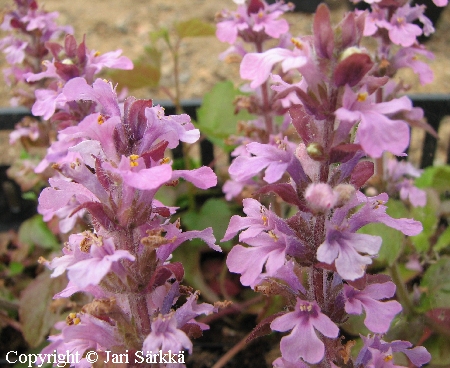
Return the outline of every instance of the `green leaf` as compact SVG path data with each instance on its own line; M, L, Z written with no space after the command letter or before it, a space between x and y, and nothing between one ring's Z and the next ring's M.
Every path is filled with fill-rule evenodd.
M446 336L435 334L425 341L424 345L427 350L431 354L432 358L429 367L440 367L444 368L450 366L450 339Z
M445 166L431 166L426 168L420 177L415 180L415 185L420 188L433 188L441 192L448 190L450 181L450 166L449 165Z
M231 135L236 134L237 121L242 120L252 120L252 115L244 111L240 111L237 115L234 112L233 102L237 96L242 94L238 89L234 88L233 84L229 81L217 83L210 92L205 94L202 105L197 111L197 123L198 127L207 137L210 141L226 150L230 151L232 147L226 145L225 140Z
M155 44L159 39L163 39L167 44L170 44L169 33L168 29L163 27L161 28L156 30L149 33L149 37L152 44Z
M62 276L55 278L50 278L50 271L46 270L30 283L21 295L19 311L19 315L22 326L22 332L25 339L31 347L36 347L42 342L47 335L50 329L61 317L57 314L53 313L50 309L50 304L54 295L65 287L67 283L66 277Z
M22 194L22 198L25 200L28 200L37 201L38 197L36 193L32 191L29 191Z
M175 23L175 30L177 34L180 39L188 37L192 37L215 36L215 26L205 22L197 18L194 18L186 21Z
M11 262L9 265L9 276L12 276L20 274L23 271L24 267L22 263L16 262Z
M152 88L157 87L159 84L161 76L161 67L160 63L161 55L159 52L157 55L153 55L153 59L148 58L144 60L139 60L134 63L134 68L131 70L114 70L108 73L109 78L119 85L120 88L127 87L132 90L145 87Z
M427 269L421 282L421 289L425 291L421 296L419 311L425 311L436 308L447 308L450 304L450 257L443 257Z
M372 235L381 236L382 240L382 244L377 259L378 262L385 263L390 266L394 264L401 252L404 239L404 235L399 231L380 223L372 223L365 226L357 232ZM400 218L409 217L407 209L401 201L390 199L387 204L387 208L386 213L395 218Z
M43 220L41 215L36 215L23 222L20 227L18 232L19 242L27 244L29 246L36 245L43 248L48 249L59 249L60 243L55 236L50 230L47 225Z
M423 207L416 207L412 208L411 213L411 217L421 222L423 226L423 231L419 234L415 236L410 237L411 241L415 247L419 252L425 252L429 250L430 246L430 242L429 240L435 232L437 227L439 218L438 214L439 206L439 199L434 191L427 191L427 204Z
M444 249L450 245L450 227L447 227L444 231L439 237L436 243L433 248L434 250L438 252Z
M227 202L222 199L211 198L204 203L199 212L195 212L191 211L186 213L183 217L183 223L191 230L201 230L209 227L213 227L214 236L219 240L223 238L229 223L232 213Z
M357 232L377 236L381 236L382 240L382 245L379 251L376 261L391 266L394 264L401 252L404 239L404 235L399 231L380 223L372 223L365 226Z

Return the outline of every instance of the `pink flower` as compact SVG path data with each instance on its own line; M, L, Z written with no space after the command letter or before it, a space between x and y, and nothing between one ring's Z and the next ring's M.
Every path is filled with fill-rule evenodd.
M192 343L188 337L183 331L178 328L183 326L178 326L176 317L174 312L165 315L159 315L151 322L151 332L144 341L142 349L145 351L156 351L161 350L165 353L169 351L177 353L186 349L192 354Z
M404 96L398 99L394 99L388 102L376 103L374 95L369 95L364 89L356 93L346 84L343 100L343 106L335 112L337 119L352 123L359 123L356 135L358 142L369 155L376 158L381 156L384 151L388 151L396 155L402 155L409 143L409 128L407 123L402 120L392 120L388 116L403 111L410 111L412 108L412 104L408 97Z
M305 301L297 298L297 302L294 311L285 314L273 320L270 326L272 330L283 332L292 330L290 334L282 338L280 346L283 359L289 362L295 363L302 359L308 363L313 364L319 363L323 358L325 349L324 344L316 334L315 330L317 330L326 337L335 338L339 335L339 328L325 315L320 312L320 308L316 302Z
M71 281L81 289L85 288L90 285L98 285L103 278L108 272L112 271L120 277L126 275L122 265L119 261L123 259L134 261L135 257L125 250L116 250L112 238L105 239L92 233L84 233L70 236L68 244L69 248L65 248L65 255L61 257L53 259L49 266L54 270L52 277L58 276L67 269L69 281Z
M226 262L228 269L232 272L241 274L240 280L242 285L254 287L261 281L263 268L265 268L267 276L275 276L277 271L283 266L286 260L286 253L287 243L284 235L272 232L270 233L262 233L250 239L246 239L246 243L251 247L244 247L238 244L233 247L229 253Z
M354 280L364 276L366 265L373 263L370 256L376 255L380 249L382 241L381 237L362 234L351 233L347 231L334 230L329 226L325 242L321 244L317 250L317 259L322 262L329 264L335 263L337 271L342 278L349 280Z
M424 85L432 82L434 78L434 74L432 70L427 63L420 60L416 55L422 55L429 59L434 59L434 54L426 49L422 46L417 46L413 47L400 48L390 61L391 65L389 66L395 71L401 68L406 67L410 68L419 76L419 80L422 85Z
M262 53L247 53L241 62L240 71L241 78L251 80L250 87L255 89L267 81L273 68L277 63L281 62L282 71L285 73L292 69L298 69L304 66L308 63L310 55L310 50L308 42L295 41L297 45L303 45L300 47L295 47L293 51L282 48L274 48Z
M392 301L380 302L381 299L391 298L395 293L395 284L391 282L387 282L382 284L370 284L363 290L358 290L349 285L344 284L344 294L346 299L345 308L346 312L352 314L361 314L363 307L366 313L366 317L364 323L372 332L379 333L385 333L389 328L390 324L393 319L402 309L401 305L396 301Z
M389 32L389 36L392 42L398 45L405 47L412 46L416 42L416 38L422 34L422 29L418 26L414 24L410 23L415 18L411 17L413 10L408 3L403 6L397 9L393 15L391 19L390 25L387 26Z

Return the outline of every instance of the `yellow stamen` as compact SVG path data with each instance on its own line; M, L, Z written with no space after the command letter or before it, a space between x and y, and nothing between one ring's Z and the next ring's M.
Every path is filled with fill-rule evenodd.
M276 235L271 229L268 233L271 238L275 241L279 240L278 239L277 235Z
M387 59L382 59L380 62L379 66L381 69L385 69L385 68L389 67L390 63Z
M357 100L359 102L363 102L367 99L368 95L368 93L366 92L361 92L363 93L358 93Z
M138 160L140 156L138 155L133 154L129 156L130 161L130 165L131 167L135 167L139 165L138 164L137 160Z
M81 234L85 236L84 237L80 243L79 247L81 251L85 253L89 253L91 248L93 244L99 247L103 245L103 243L102 236L99 236L89 231L86 231Z
M97 50L94 54L94 57L97 57L101 55L102 54L98 51Z
M397 22L400 23L404 23L404 20L406 20L402 17L397 17Z
M164 158L160 160L160 164L166 164L170 162L170 158L168 157L164 157Z
M105 120L103 116L104 115L99 115L97 121L98 124L101 125L105 122Z
M81 321L79 317L78 318L76 313L71 313L66 317L66 321L67 325L76 325L80 323Z
M264 226L267 226L268 220L267 215L266 217L263 213L262 218Z
M388 362L392 360L393 358L394 357L390 354L387 355L382 359L386 362Z
M291 41L294 45L297 48L301 50L302 48L303 50L303 43L297 38L292 37L291 40Z

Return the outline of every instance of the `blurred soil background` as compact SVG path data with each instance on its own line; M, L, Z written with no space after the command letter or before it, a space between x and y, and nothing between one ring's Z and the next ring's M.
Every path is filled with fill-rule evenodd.
M73 26L76 39L79 43L85 34L87 47L103 53L122 48L123 54L134 61L144 54L143 48L150 45L149 32L165 27L169 29L177 22L198 18L213 25L216 13L225 8L235 9L236 5L230 0L95 0L38 0L39 5L44 7L47 11L56 11L60 13L59 24ZM212 88L216 82L232 79L236 84L240 83L239 74L239 63L228 64L218 59L220 54L230 46L220 42L213 36L208 37L188 38L183 40L180 51L180 67L181 99L200 98ZM411 85L410 93L441 94L450 94L450 5L443 10L436 27L436 31L426 43L426 47L435 54L435 60L428 61L435 75L434 82L422 87L413 72L406 70L399 75ZM312 14L295 12L286 15L291 27L291 32L294 36L311 34ZM162 52L162 72L160 84L174 91L173 64L167 48L161 41L159 45ZM331 9L334 24L338 23L350 6L349 0L325 0ZM145 88L129 93L139 98L168 99L167 95L160 90ZM8 107L10 98L9 89L0 75L0 107ZM442 156L442 161L437 155L437 162L444 161L448 143L448 138L440 141ZM14 0L0 0L0 12L6 12ZM450 118L442 124L443 133L447 138L450 134ZM4 55L0 53L0 69L6 66ZM423 132L413 133L414 140L423 138ZM7 143L7 139L0 138L0 147ZM0 37L5 37L1 32Z
M135 60L143 54L143 47L150 44L148 34L162 27L170 28L176 21L183 21L196 17L214 25L214 17L222 8L235 9L235 4L230 0L124 0L38 0L39 5L44 6L47 11L56 11L60 13L59 24L73 25L76 39L80 41L85 33L88 48L104 52L115 50L119 48L123 50L123 54ZM238 64L226 64L218 59L218 55L227 49L228 45L220 42L215 37L185 38L181 48L181 67L182 99L201 98L216 82L230 78L238 82ZM436 59L430 63L435 75L435 82L426 86L420 86L417 77L404 72L412 87L411 92L420 93L450 93L450 6L443 12L436 27L437 31L427 43L427 48L436 54ZM292 35L311 34L312 15L303 13L286 14L291 25ZM172 64L169 58L169 53L163 54L161 84L171 88L174 86L172 74ZM348 0L326 0L333 11L334 23L338 22L350 4ZM0 84L0 107L10 106L8 88L2 80ZM160 98L167 99L167 95L146 89L132 93L142 98ZM0 0L0 8L3 12L12 4L13 0ZM5 66L4 56L0 55L0 69Z

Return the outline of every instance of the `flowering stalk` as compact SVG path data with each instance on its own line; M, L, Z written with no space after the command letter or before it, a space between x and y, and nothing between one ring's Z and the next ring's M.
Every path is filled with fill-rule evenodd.
M83 367L90 364L85 354L91 350L102 356L106 350L124 354L132 366L142 364L148 367L146 354L162 352L174 354L176 362L184 366L184 351L192 352L191 338L199 337L208 326L195 321L195 317L216 311L217 307L205 303L197 304L198 292L181 284L185 272L180 262L171 263L172 252L184 242L195 238L202 239L214 250L220 251L210 228L200 231L182 231L180 220L170 221L178 208L166 206L154 197L162 186L176 186L180 180L186 180L202 190L216 185L217 178L210 168L204 167L193 170L172 170L172 160L165 155L167 149L174 149L180 142L195 143L200 136L187 115L166 116L162 107L153 105L152 100L138 100L130 96L121 104L112 83L95 77L104 68L132 69L132 62L118 51L103 54L87 49L84 38L79 45L72 35L66 35L63 45L43 40L42 44L54 59L39 62L39 68L30 68L22 75L25 82L38 84L31 112L49 123L52 131L45 143L50 146L45 157L34 171L41 173L50 166L56 174L49 180L50 186L41 192L38 209L47 221L55 217L59 218L61 232L72 233L79 218L85 221L87 230L69 235L61 256L49 261L41 259L53 272L51 277L56 277L67 271L69 283L55 298L69 297L78 292L88 294L91 302L69 314L65 321L55 325L62 333L48 338L51 342L43 352L64 354L69 351L81 358L71 362L72 366ZM50 21L57 15L40 13L34 1L24 2L17 0L19 11L11 14L11 26L20 25L28 30L26 18L37 14Z
M230 251L227 260L228 270L241 274L241 283L267 295L282 295L286 301L285 310L263 320L253 332L250 340L269 331L289 332L280 341L281 356L272 363L276 367L394 367L392 352L404 352L415 366L421 366L430 360L430 354L422 347L411 348L412 343L400 341L386 342L380 339L402 308L393 298L396 288L388 276L367 274L366 270L381 247L381 237L362 233L357 230L371 223L382 223L409 236L418 234L422 229L420 222L404 218L394 219L386 213L387 193L367 195L361 191L374 173L374 165L367 157L379 159L386 151L401 157L409 143L409 125L428 127L422 120L424 112L415 108L406 96L396 96L402 87L389 80L399 68L407 66L418 72L422 82L429 82L430 69L414 57L418 53L431 56L415 39L421 33L430 34L432 28L421 7L411 7L407 4L378 1L370 13L357 11L347 14L336 27L331 26L329 9L324 5L319 6L313 21L313 36L282 39L279 34L271 34L277 17L287 8L281 1L271 6L260 0L240 1L237 12L223 12L217 30L218 38L233 45L229 52L237 52L242 58L240 70L242 78L250 81L249 87L255 94L245 98L247 110L262 117L282 115L285 123L275 130L257 121L249 123L246 136L235 141L240 144L233 153L236 157L228 170L233 181L226 184L224 190L229 200L248 188L256 195L274 193L279 197L273 206L266 206L255 198L243 199L245 217L232 216L223 241L230 240L238 234L240 243ZM385 173L390 193L398 193L415 205L423 205L424 195L405 177L417 175L411 167L391 164ZM364 339L364 346L355 360L349 353L352 343L342 346L339 327L353 314L358 315L365 313L364 325L375 334ZM369 32L377 9L391 19L390 23L380 21L377 35L383 40L376 57L361 46L362 35L376 35ZM263 50L261 44L271 37L281 39L278 47ZM277 209L277 202L291 205L290 216L285 219ZM256 52L247 52L236 40L238 36L245 42L257 45ZM291 143L290 121L300 139ZM264 91L271 76L273 84L270 99ZM402 48L397 51L390 45L400 40ZM410 22L418 19L424 26L423 30Z
M197 315L211 313L216 309L212 305L195 303L198 297L196 292L180 285L184 272L181 263L170 263L171 253L186 240L201 238L212 248L218 250L211 228L201 231L181 231L179 220L170 223L169 218L176 213L176 208L165 206L153 197L163 185L176 185L182 178L205 190L215 185L217 180L211 169L204 167L194 170L172 170L170 159L164 155L167 148L175 148L180 141L194 143L199 137L199 131L193 127L187 115L165 116L163 107L152 105L152 100L137 100L132 97L127 98L122 110L112 84L99 78L91 85L83 78L77 77L68 81L62 89L60 96L67 104L83 106L88 102L92 112L77 125L67 127L59 132L57 144L69 147L53 166L61 175L50 180L51 187L44 189L39 199L40 211L46 214L65 213L69 217L82 211L89 213L91 230L71 235L63 250L64 255L47 263L55 277L67 270L69 285L56 298L70 296L79 291L93 296L94 300L76 313L69 314L65 325L59 325L62 334L51 337L51 343L44 352L74 350L82 354L88 350L100 351L113 350L131 355L129 361L134 361L133 352L163 350L182 355L185 349L192 352L192 344L189 337L198 337L207 326L194 321ZM174 304L185 298L185 302L174 311ZM83 358L79 366L86 363Z

